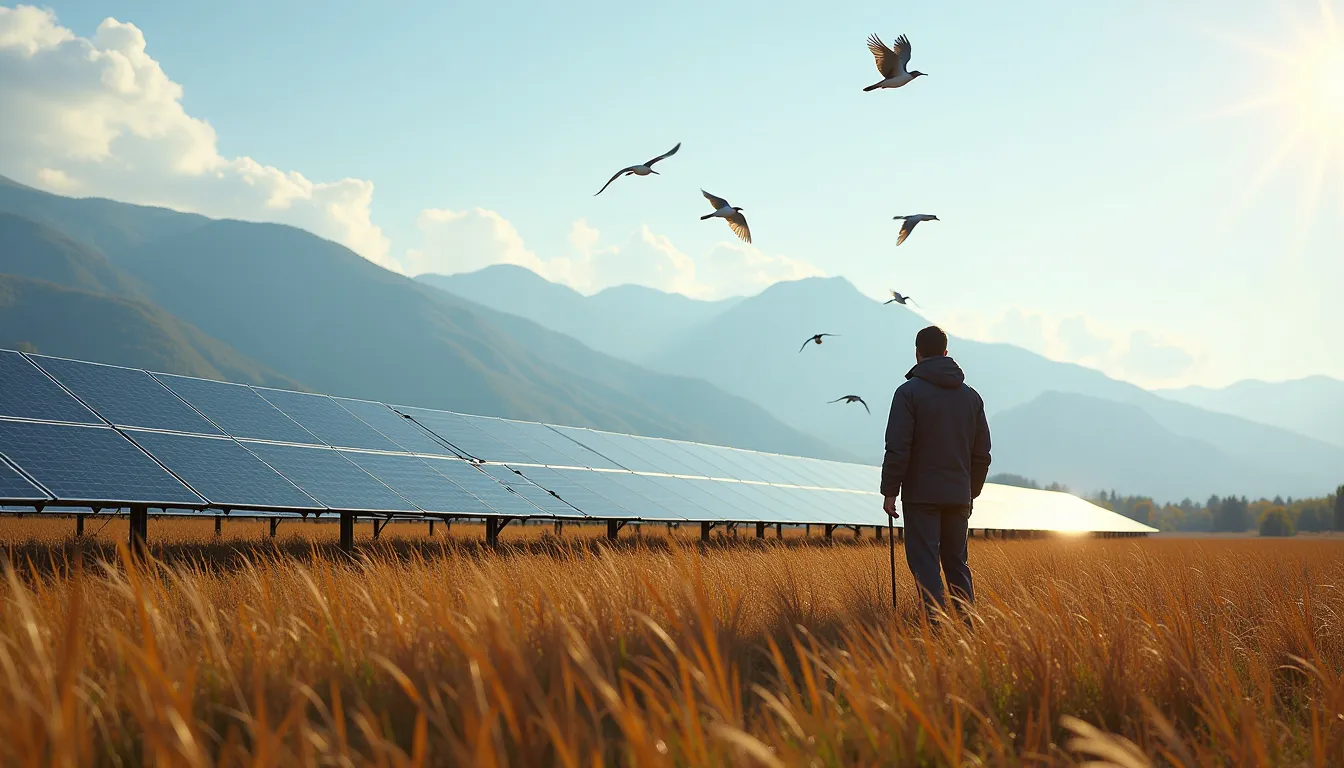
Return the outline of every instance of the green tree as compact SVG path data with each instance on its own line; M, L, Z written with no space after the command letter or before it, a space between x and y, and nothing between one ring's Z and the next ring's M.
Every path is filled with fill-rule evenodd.
M1132 506L1130 512L1130 517L1136 521L1151 525L1155 522L1154 517L1155 506L1151 500L1145 499L1141 499Z
M1284 506L1275 506L1266 510L1260 519L1259 532L1261 536L1271 536L1280 537L1293 536L1295 532L1292 517Z

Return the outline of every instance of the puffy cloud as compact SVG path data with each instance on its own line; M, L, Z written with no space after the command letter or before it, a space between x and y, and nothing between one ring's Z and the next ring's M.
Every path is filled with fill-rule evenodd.
M145 37L135 25L107 18L88 39L61 26L51 11L28 6L0 9L0 149L0 174L56 192L107 196L131 202L166 206L213 216L288 223L344 244L374 262L390 267L388 240L370 218L373 184L368 181L349 178L331 182L313 182L297 172L264 165L249 157L221 157L211 125L187 114L181 103L183 91L147 52Z
M1181 385L1197 368L1201 359L1189 344L1144 329L1120 330L1104 328L1081 315L1074 315L1058 318L1014 307L996 318L970 313L952 314L945 319L945 326L952 332L967 338L1014 344L1059 361L1072 362L1098 369L1112 376L1148 386Z
M698 260L678 249L668 238L642 226L620 245L603 244L601 233L581 218L570 226L567 253L542 257L527 246L515 227L498 212L478 208L467 210L427 210L417 220L423 242L407 252L403 271L409 274L433 273L448 274L473 271L492 264L503 263L525 266L548 279L590 294L615 285L636 284L699 298L716 298L757 292L776 282L823 274L817 268L806 262L784 256L766 254L751 246L720 243Z

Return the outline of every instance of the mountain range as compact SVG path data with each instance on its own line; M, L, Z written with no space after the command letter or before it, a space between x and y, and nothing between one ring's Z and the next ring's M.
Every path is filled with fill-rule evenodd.
M842 278L816 278L774 285L757 296L709 302L628 285L586 296L518 267L496 266L471 274L409 278L382 269L343 247L292 227L212 219L171 210L49 194L0 178L0 347L37 348L40 352L200 376L470 412L610 429L869 463L879 461L887 401L913 361L912 338L927 321L909 308L872 301ZM1344 448L1329 439L1339 433L1311 413L1338 414L1337 381L1312 382L1311 399L1295 390L1301 409L1274 410L1276 386L1252 398L1199 390L1155 394L1087 368L1048 359L1014 346L953 338L951 350L986 399L995 439L994 472L1011 472L1087 492L1106 488L1173 499L1211 494L1312 495L1337 485L1344 473ZM874 409L827 402L848 394L861 394ZM804 339L822 331L839 335L798 351Z
M914 362L913 337L928 321L909 308L870 300L843 278L814 278L776 284L758 295L736 301L707 303L676 325L660 321L672 310L693 301L682 296L647 295L617 315L602 312L615 288L586 298L517 267L495 266L474 274L418 277L420 281L540 322L562 322L580 341L655 370L698 377L759 404L778 419L873 462L880 459L886 409L892 392ZM1344 449L1275 424L1205 409L1159 395L1085 367L1052 360L1015 346L952 338L951 351L985 399L997 446L994 470L1028 475L1042 482L1062 482L1083 493L1108 488L1128 493L1148 493L1175 500L1212 494L1307 495L1335 487L1344 471ZM1154 469L1160 446L1199 445L1171 482L1143 481ZM1105 453L1092 452L1091 468L1060 460L1059 447L1077 438L1107 448ZM870 417L860 406L828 403L848 393L863 396L875 412ZM606 326L641 328L658 324L657 334L612 333ZM1142 418L1143 428L1123 429L1119 413ZM837 333L820 345L800 346L811 334ZM1061 417L1039 418L1058 405ZM1083 400L1064 400L1063 394L1081 395Z

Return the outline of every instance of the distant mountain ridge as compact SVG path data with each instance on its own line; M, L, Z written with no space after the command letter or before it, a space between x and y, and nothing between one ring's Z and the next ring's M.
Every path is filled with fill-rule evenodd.
M913 362L913 337L928 321L910 309L869 300L844 278L812 278L773 285L758 295L743 299L701 321L677 324L669 342L631 347L627 359L664 371L698 377L760 404L782 421L875 462L880 459L887 403ZM991 418L1037 401L1048 392L1079 394L1089 399L1071 404L1068 412L1080 418L1074 429L1096 442L1112 439L1100 425L1107 422L1110 405L1131 406L1157 425L1151 436L1202 441L1217 450L1192 453L1191 472L1201 477L1262 478L1255 484L1237 483L1247 493L1306 495L1334 487L1344 473L1344 449L1289 430L1169 400L1089 368L1050 360L1018 347L953 338L950 351L968 373L968 381L984 395ZM526 302L511 302L508 279L518 275L518 268L493 272L495 308L535 319L560 311L544 304L548 293L533 287ZM856 408L826 402L847 394L861 394L875 410L872 418ZM633 308L620 317L606 316L606 323L638 326L652 322ZM569 313L594 313L593 300L575 294L566 299ZM1098 474L1099 488L1074 487L1083 492L1120 486L1129 479L1118 470L1110 483ZM798 347L808 336L823 332L841 334L820 346ZM1022 444L1011 442L995 455L1011 464ZM448 281L450 291L474 283L469 274ZM1121 455L1133 456L1143 445L1129 445ZM1043 470L1034 475L1063 480L1057 474ZM525 274L518 279L534 283L542 278ZM597 344L575 328L579 341ZM1097 418L1083 418L1088 409L1098 409ZM1191 481L1189 495L1203 484Z
M1279 382L1244 380L1222 388L1192 387L1156 391L1163 397L1212 411L1236 415L1250 420L1282 427L1340 446L1344 446L1344 382L1325 376L1312 376L1295 380Z
M22 275L9 282L11 327L31 336L46 327L42 340L23 338L47 353L220 378L245 377L239 369L208 372L184 362L185 348L207 344L230 351L300 388L390 402L610 429L831 458L850 458L836 447L780 423L756 405L698 380L645 370L594 351L568 337L439 291L378 267L341 246L289 226L226 221L103 200L76 200L0 181L0 211L8 214L17 247L0 259L0 273L10 268L50 275L62 259L107 265L101 277L69 279L90 288L137 294L134 300L95 291L62 293ZM140 324L101 323L91 312L66 313L68 322L50 323L50 314L78 302L136 302ZM155 324L189 327L194 335L175 361L148 361L131 349L141 337L156 350L169 347L172 335Z

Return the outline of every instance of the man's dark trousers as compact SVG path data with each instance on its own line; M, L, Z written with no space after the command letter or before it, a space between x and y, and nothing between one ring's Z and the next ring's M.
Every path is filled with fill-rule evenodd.
M907 562L921 591L926 609L946 608L944 586L940 570L946 573L947 585L952 597L969 605L974 597L971 572L968 563L968 523L972 508L968 505L942 505L915 503L904 503L903 510Z

